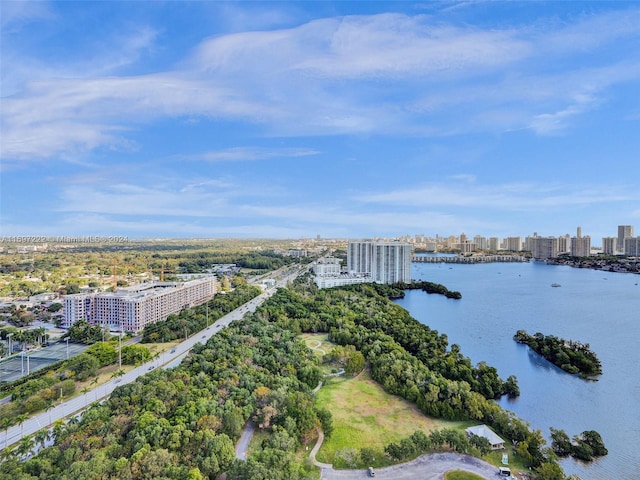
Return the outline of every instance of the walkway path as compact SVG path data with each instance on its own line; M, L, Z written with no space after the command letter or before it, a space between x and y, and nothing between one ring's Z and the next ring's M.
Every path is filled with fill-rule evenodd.
M316 460L316 455L322 444L324 440L324 434L322 430L318 428L318 439L315 445L310 453L310 458L314 464L322 469L323 475L325 470L326 469L333 470L332 464L321 463ZM322 475L321 478L325 478Z
M246 460L247 456L247 452L250 442L255 431L255 426L250 419L246 424L242 432L241 436L236 445L236 458L243 460Z
M319 351L320 352L324 355L326 355L326 351L324 349L320 348L322 346L323 342L319 340L314 339L310 339L306 341L309 342L316 342L318 343L313 346L312 346L309 344L307 345L310 349Z

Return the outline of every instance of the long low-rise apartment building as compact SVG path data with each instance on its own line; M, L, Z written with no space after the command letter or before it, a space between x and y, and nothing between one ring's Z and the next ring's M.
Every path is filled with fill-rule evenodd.
M90 323L106 327L114 331L137 332L143 330L145 326L167 318L170 314L179 312L180 310L201 304L213 297L216 291L216 278L213 274L192 280L183 282L150 282L124 288L120 288L113 292L67 295L64 299L64 314L63 327L68 328L79 319L85 319Z

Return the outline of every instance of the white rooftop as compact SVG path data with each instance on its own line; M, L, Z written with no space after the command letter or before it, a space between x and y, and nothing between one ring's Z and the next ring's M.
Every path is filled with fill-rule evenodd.
M503 444L504 440L500 437L492 430L485 424L467 428L466 431L467 433L482 437L487 438L492 445Z

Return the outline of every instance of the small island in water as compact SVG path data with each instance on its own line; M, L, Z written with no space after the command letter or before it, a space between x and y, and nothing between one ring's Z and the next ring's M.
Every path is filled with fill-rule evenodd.
M551 335L544 335L539 332L533 335L529 335L525 330L518 330L513 338L519 343L526 344L533 350L555 365L567 372L573 374L578 374L583 378L590 378L602 374L601 364L594 352L591 351L589 344L582 344L582 343L564 339Z

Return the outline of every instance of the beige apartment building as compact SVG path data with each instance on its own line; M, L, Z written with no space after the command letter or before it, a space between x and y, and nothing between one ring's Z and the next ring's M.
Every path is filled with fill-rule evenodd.
M64 297L63 322L63 327L68 328L79 319L86 319L89 323L103 326L113 331L136 332L142 331L146 325L165 319L171 314L203 303L213 297L216 291L216 277L212 275L207 275L190 281L180 282L151 282L124 288L120 288L113 292L68 295Z

